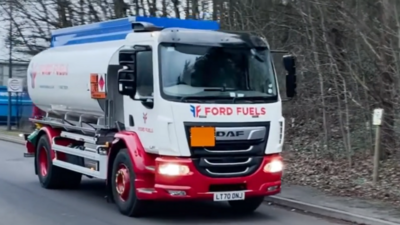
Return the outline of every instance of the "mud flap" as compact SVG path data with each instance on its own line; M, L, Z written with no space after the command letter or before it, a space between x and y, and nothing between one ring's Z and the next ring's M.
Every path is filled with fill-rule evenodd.
M25 136L25 140L29 142L33 145L36 146L38 139L38 135L40 131L39 129L35 129L32 133L27 136Z
M31 158L35 157L35 153L23 153L23 156L26 158Z
M31 134L23 134L24 140L27 141L26 146L28 149L28 153L24 153L23 155L26 159L27 158L35 157L35 153L29 151L29 146L35 147L38 140L38 135L40 131L39 129L35 129Z

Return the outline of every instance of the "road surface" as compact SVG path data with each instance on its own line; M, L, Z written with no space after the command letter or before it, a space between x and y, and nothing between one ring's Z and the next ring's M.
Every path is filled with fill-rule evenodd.
M104 200L104 183L97 180L85 179L82 183L81 189L72 191L60 190L46 190L41 188L34 173L32 158L23 158L24 146L1 141L0 142L0 224L11 224L20 225L24 224L35 225L82 225L86 224L107 225L148 225L169 224L173 225L184 224L233 224L238 225L243 224L293 225L339 225L337 223L271 206L265 204L253 215L245 217L239 217L231 214L228 207L222 204L200 203L162 203L153 218L135 219L120 215L115 206Z

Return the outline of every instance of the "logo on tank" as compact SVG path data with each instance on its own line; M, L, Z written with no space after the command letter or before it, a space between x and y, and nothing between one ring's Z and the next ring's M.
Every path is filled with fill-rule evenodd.
M35 81L37 74L37 72L32 68L30 72L31 83L31 87L32 89L35 88Z

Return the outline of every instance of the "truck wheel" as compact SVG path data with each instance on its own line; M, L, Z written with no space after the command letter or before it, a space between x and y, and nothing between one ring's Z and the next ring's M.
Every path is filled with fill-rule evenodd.
M235 213L242 214L248 214L252 213L263 203L264 199L263 195L262 197L253 197L246 199L242 201L229 201L229 204L234 211Z
M136 189L134 185L135 175L133 169L133 164L130 159L127 149L121 149L116 156L113 163L111 183L112 187L113 198L120 212L124 215L132 217L139 217L145 215L147 209L147 205L145 201L137 199L136 193Z
M36 165L38 173L38 177L42 187L47 189L66 188L75 188L79 186L81 181L81 174L58 167L52 165L52 162L50 150L50 144L46 135L42 135L39 140L37 146L36 153L35 161L36 159Z

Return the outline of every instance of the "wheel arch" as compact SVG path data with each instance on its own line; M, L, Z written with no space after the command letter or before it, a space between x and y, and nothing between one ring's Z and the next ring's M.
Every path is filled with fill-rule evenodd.
M147 174L150 172L146 168L146 166L153 165L155 161L155 157L147 153L144 148L141 142L139 136L135 132L129 131L123 131L115 134L115 138L111 146L108 157L107 174L107 181L106 179L108 197L111 197L111 189L112 169L115 158L118 153L121 149L127 149L130 159L132 163L134 172L138 180L145 179L141 177L143 174Z
M110 184L112 183L112 179L111 181L112 175L112 171L113 163L118 153L121 149L127 148L127 147L124 140L117 138L113 141L113 142L110 149L108 154L107 171L106 188L107 186L107 195L109 198L109 200L113 201L112 196L112 188Z

